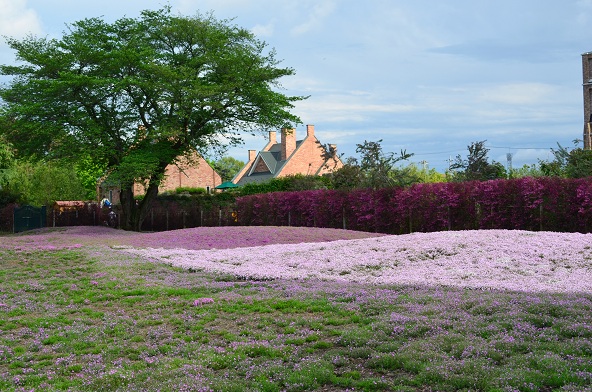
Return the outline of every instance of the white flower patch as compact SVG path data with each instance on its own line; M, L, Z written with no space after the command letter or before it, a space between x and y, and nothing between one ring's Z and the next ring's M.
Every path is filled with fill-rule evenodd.
M581 292L592 293L592 234L513 231L501 230L426 233L317 243L270 245L245 248L201 250L148 248L142 249L127 248L119 250L183 268L230 274L248 279L304 279L339 280L375 284L444 285L488 289L501 289L526 291Z

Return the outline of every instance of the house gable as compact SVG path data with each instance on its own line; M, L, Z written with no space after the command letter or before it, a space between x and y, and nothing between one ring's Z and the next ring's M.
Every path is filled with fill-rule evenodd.
M297 174L310 175L321 175L337 169L343 165L337 156L329 165L324 153L324 149L314 134L314 126L307 125L307 136L302 140L295 140L295 129L282 130L281 143L276 143L276 134L270 132L270 140L263 150L256 154L254 150L249 150L249 161L245 166L235 177L231 182L241 184L252 182L260 182L273 178Z

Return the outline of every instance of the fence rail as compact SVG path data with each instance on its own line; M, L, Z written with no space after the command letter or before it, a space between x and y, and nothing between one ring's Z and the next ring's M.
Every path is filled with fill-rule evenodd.
M90 226L109 226L109 208L101 208L97 203L86 203L83 207L73 208L65 210L51 209L47 211L45 206L38 208L39 211L43 210L35 220L39 224L32 226L33 220L30 216L31 206L25 209L26 213L24 218L20 218L20 212L15 216L15 210L19 211L23 208L13 204L0 209L0 232L18 232L41 227ZM183 208L173 204L166 206L156 206L152 207L142 225L142 231L161 231L206 226L226 226L236 224L232 209L226 207L206 208L195 206L190 206ZM115 226L120 226L120 212L117 206L112 209L116 213Z

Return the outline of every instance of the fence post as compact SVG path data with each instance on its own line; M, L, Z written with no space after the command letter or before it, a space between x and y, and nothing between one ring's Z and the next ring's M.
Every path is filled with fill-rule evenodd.
M56 212L54 207L53 212L53 226L55 229L56 225Z
M219 226L222 226L222 209L223 208L219 207Z
M346 230L347 230L346 219L345 211L345 207L343 207L342 213L342 217L343 229Z
M165 210L166 224L166 231L170 230L169 229L169 213L168 209Z
M543 231L543 223L542 219L543 215L543 204L541 201L541 204L539 206L539 230L542 231Z
M200 227L203 227L203 209L200 209Z

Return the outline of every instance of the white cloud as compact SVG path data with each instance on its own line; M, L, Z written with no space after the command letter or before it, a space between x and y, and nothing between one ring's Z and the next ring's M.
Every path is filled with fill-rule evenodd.
M301 35L315 29L322 24L325 18L332 14L335 9L335 5L334 1L326 1L315 5L312 10L310 14L303 24L298 25L291 29L291 33L294 35Z
M337 122L341 121L356 122L366 121L375 114L393 114L410 112L416 110L416 106L406 104L390 103L381 103L367 97L361 98L358 92L352 95L328 95L316 98L311 97L307 100L297 102L295 113L302 118L321 119L325 122Z
M0 0L0 35L18 38L22 38L28 34L37 34L42 31L40 22L38 16L35 11L27 7L27 0Z
M274 22L271 22L265 25L258 24L254 26L251 30L252 33L258 38L270 37L273 36L274 30L275 27Z
M514 83L485 88L479 95L480 100L488 102L515 105L535 105L547 101L553 92L553 88L552 86L540 83Z

